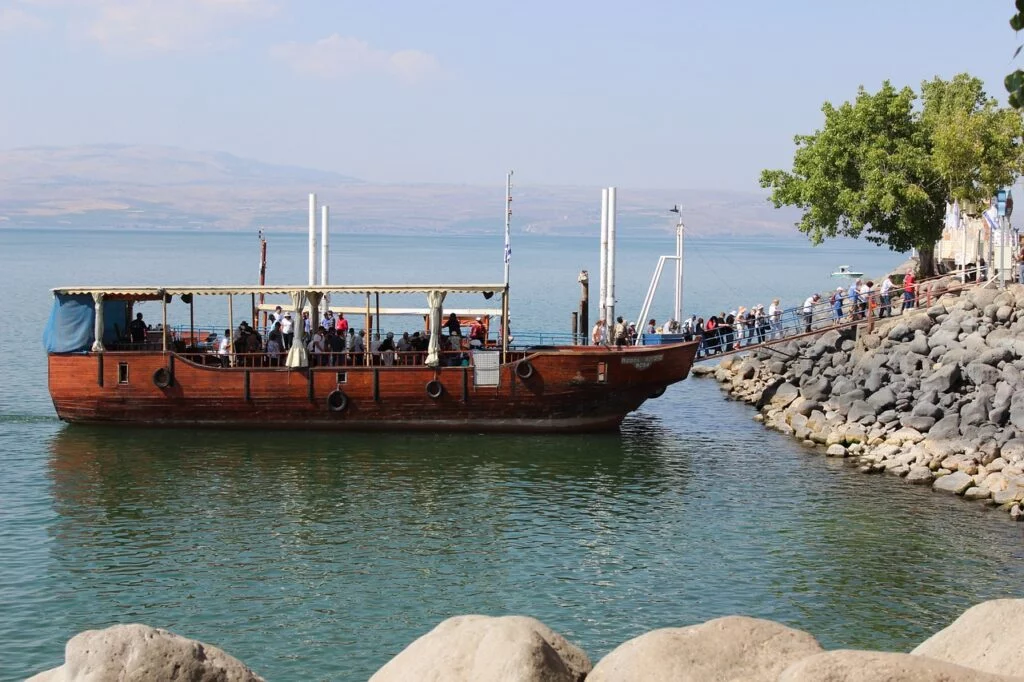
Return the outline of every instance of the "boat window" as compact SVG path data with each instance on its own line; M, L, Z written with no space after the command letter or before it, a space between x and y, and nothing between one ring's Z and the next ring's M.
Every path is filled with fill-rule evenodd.
M601 383L606 382L607 378L607 363L603 362L599 362L597 366L597 381Z
M342 384L347 382L347 372L337 372L336 379L337 379L337 383Z
M128 363L122 362L118 364L118 384L129 384L129 378Z

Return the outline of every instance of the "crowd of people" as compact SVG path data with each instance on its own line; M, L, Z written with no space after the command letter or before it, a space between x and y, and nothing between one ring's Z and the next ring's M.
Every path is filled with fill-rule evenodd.
M916 305L916 281L911 271L898 286L887 275L877 287L873 280L856 279L847 287L839 287L825 299L818 292L808 297L801 306L783 308L778 298L773 299L767 309L762 303L704 317L694 315L680 323L673 319L661 326L652 318L643 329L646 335L664 334L681 336L683 340L701 339L700 356L726 352L802 333L808 333L825 324L832 325L863 320L869 317L887 317ZM635 323L625 321L620 315L610 331L604 320L598 320L591 333L591 344L620 347L636 344L638 336Z
M424 364L429 349L431 331L403 332L399 337L389 331L383 337L375 331L367 342L365 330L356 331L342 313L335 314L327 309L315 329L306 310L301 314L301 324L295 324L291 312L284 312L279 305L273 313L268 314L265 335L244 320L234 332L226 329L217 346L217 354L223 366L283 366L294 343L305 343L311 366L360 366L366 364L385 366ZM463 335L462 322L455 313L450 313L439 335L440 361L442 366L459 366L468 363L469 351L488 346L488 334L482 318L478 316L469 325L467 334Z

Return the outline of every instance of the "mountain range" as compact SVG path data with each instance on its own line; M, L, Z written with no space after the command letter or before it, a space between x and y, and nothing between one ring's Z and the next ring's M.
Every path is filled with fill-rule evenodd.
M309 192L316 192L321 203L331 205L332 227L357 232L477 234L500 232L503 224L504 177L489 186L442 184L390 184L369 182L334 172L261 162L222 152L194 151L162 145L108 145L36 147L0 151L0 228L106 228L200 230L232 229L306 230ZM795 236L796 211L772 209L764 193L714 190L662 190L618 188L618 225L632 231L657 233L671 231L676 221L667 209L681 203L688 232L691 236L764 235ZM600 187L545 187L515 184L512 231L554 234L594 234L600 221Z

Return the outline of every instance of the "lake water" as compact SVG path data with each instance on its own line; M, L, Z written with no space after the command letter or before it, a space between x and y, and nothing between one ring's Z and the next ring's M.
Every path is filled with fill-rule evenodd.
M258 244L250 234L0 231L2 262L0 440L0 680L15 680L62 662L64 641L81 630L138 621L221 646L271 680L360 680L447 616L469 613L534 615L582 646L595 660L619 643L653 628L684 625L735 613L771 618L814 633L826 647L909 648L980 599L1019 595L1024 573L1022 530L1005 515L887 477L866 477L753 423L751 408L725 400L714 382L687 380L627 419L621 434L574 437L308 434L297 451L294 436L268 433L70 427L55 420L46 389L46 365L39 341L53 286L75 284L238 284L256 280ZM903 257L852 241L817 248L787 240L695 241L687 243L686 310L704 314L781 297L790 306L831 285L828 274L843 262L875 275L899 263ZM502 244L499 238L431 238L334 236L333 282L501 281ZM589 268L597 300L597 240L523 236L513 242L513 332L566 331L579 295L577 272ZM625 317L635 318L658 256L674 248L672 237L620 241L618 298ZM305 240L300 234L270 235L268 282L289 283L305 280ZM228 322L224 302L201 301L196 322L221 328ZM653 317L668 318L672 293L665 284ZM160 308L148 303L147 319L157 321ZM179 303L172 320L188 320Z

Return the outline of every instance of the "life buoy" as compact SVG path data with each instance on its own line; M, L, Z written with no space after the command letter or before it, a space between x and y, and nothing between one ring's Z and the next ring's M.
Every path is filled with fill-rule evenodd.
M327 397L326 401L328 409L333 412L343 412L347 407L348 399L346 394L339 390L333 390Z
M532 364L528 360L523 360L516 365L515 371L517 376L524 380L528 379L533 376L535 370Z
M437 399L441 397L444 391L443 385L437 380L432 380L427 383L425 388L428 396L433 399Z
M662 396L665 393L666 389L665 387L661 387L653 392L647 397L650 399L655 399Z
M171 375L169 369L165 367L161 367L154 371L152 379L155 386L162 389L170 386L171 382Z

